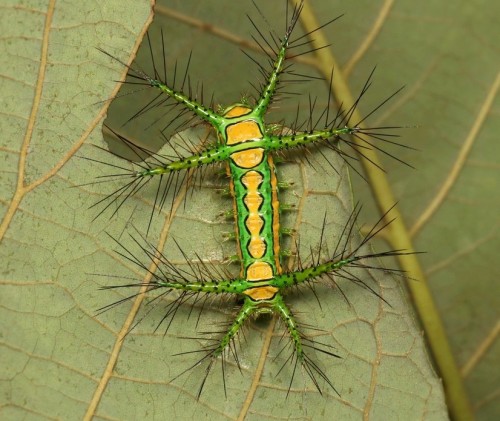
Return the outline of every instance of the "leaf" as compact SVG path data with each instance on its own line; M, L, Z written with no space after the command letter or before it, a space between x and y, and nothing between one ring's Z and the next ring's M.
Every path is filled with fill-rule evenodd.
M118 276L112 282L143 276L112 251L117 247L103 234L105 230L127 242L128 219L134 207L148 211L147 200L135 200L112 222L102 219L92 222L93 213L86 208L101 197L106 187L77 187L105 170L74 156L98 156L93 144L102 145L99 123L107 105L94 103L109 98L123 70L98 53L93 47L128 53L137 36L149 11L146 4L135 3L84 11L85 5L57 5L56 11L10 7L3 28L21 20L1 42L5 64L1 79L4 107L1 123L5 164L2 168L2 196L1 257L6 263L2 278L3 361L8 362L4 371L2 418L79 418L86 414L104 418L165 418L165 413L189 419L196 416L261 418L267 415L324 418L332 414L359 418L363 413L374 418L386 417L389 410L398 417L445 418L442 396L417 331L399 291L400 280L382 279L380 289L392 308L360 290L349 290L350 308L334 290L321 297L322 311L306 292L292 303L312 324L322 326L344 357L327 368L343 398L318 396L309 385L308 392L293 393L287 402L282 396L287 377L275 378L276 366L268 357L261 378L256 366L271 331L268 323L253 324L246 334L243 375L234 370L229 377L229 400L224 399L219 376L198 404L193 399L196 376L168 383L182 363L170 356L178 349L196 348L196 344L178 338L179 332L153 332L162 310L156 307L122 342L119 337L131 324L132 307L124 305L96 318L94 310L114 300L110 294L96 289L111 280L93 273ZM483 23L479 9L463 6L438 25L427 18L440 16L439 3L422 9L407 1L393 6L380 31L350 75L354 93L374 62L380 65L375 89L369 95L375 102L405 81L408 85L405 97L386 113L391 122L422 125L405 133L405 141L419 145L423 163L414 152L403 157L420 169L410 177L406 168L389 169L390 178L409 221L418 219L456 161L457 151L484 104L498 70L498 55L491 52L481 65L467 58L475 55L480 38L466 35L469 44L463 44L463 22L483 28L497 28ZM479 355L478 363L468 364L482 344L495 343L495 297L490 292L495 278L482 263L492 254L498 241L496 213L478 219L477 205L471 206L471 196L481 199L481 213L494 211L494 162L468 155L462 171L472 172L455 180L457 203L441 202L451 215L438 222L435 212L418 233L416 248L430 251L424 260L433 284L451 285L438 298L460 363L465 365L479 416L485 419L494 412L495 382L479 382L495 366L491 347ZM232 43L182 23L176 17L163 25L171 40L169 56L183 58L194 48L193 80L204 80L222 101L235 102L255 75ZM231 249L231 243L221 245L218 212L227 209L227 202L209 189L196 190L184 210L181 205L171 226L151 231L181 240L185 249L219 260ZM381 8L376 4L335 7L329 2L311 2L318 17L344 12L348 15L326 33L344 68L367 36ZM306 182L292 188L303 201L301 237L302 245L316 244L318 222L312 212L326 205L315 202L324 197L330 210L347 213L351 205L349 191L315 195L312 186L324 177L304 165L298 168L286 165L281 177ZM249 40L249 26L241 22L245 12L255 12L250 3L231 4L215 13L196 2L170 2L167 6ZM478 139L494 132L495 119L486 117L473 150L486 143ZM224 307L207 314L207 321L231 318ZM458 90L464 74L483 89ZM274 14L264 13L281 25L283 4L277 2ZM258 386L248 408L244 403L253 380ZM183 336L195 334L194 320L189 318ZM422 44L421 22L426 22L425 40ZM453 221L459 207L461 228ZM445 77L449 71L462 73L455 78ZM450 58L445 54L447 46L456 54ZM480 47L494 50L486 39ZM470 279L476 280L474 292L470 292ZM435 131L448 141L437 142ZM26 180L16 187L19 174ZM452 101L458 91L462 102ZM164 222L158 216L156 229ZM458 238L449 246L452 234ZM474 310L472 318L464 309Z

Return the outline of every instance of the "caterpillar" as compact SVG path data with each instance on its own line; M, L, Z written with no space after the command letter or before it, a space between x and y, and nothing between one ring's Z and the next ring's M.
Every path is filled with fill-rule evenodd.
M304 5L303 1L286 13L287 28L282 38L272 32L267 36L250 20L257 32L256 42L269 59L268 68L253 58L265 80L257 90L258 95L254 102L247 98L223 108L203 104L203 91L193 90L188 74L189 60L180 82L175 70L168 80L165 44L162 33L163 62L157 65L151 52L153 76L101 50L111 58L128 67L128 74L134 84L151 88L159 94L130 118L130 122L159 107L174 115L166 126L177 124L176 131L191 124L195 118L212 127L216 137L213 143L197 145L188 138L168 156L140 147L114 129L109 129L117 138L140 162L129 160L133 167L117 166L120 172L107 175L100 181L125 180L122 186L108 194L93 206L101 207L96 218L108 211L114 216L129 198L136 194L152 181L156 181L153 206L147 229L149 234L155 209L162 209L178 195L183 184L194 184L203 178L202 168L218 164L225 165L233 207L235 239L240 267L238 275L203 262L189 263L187 268L179 269L167 254L142 239L132 236L132 240L139 249L141 257L116 239L120 255L149 274L149 281L107 286L103 289L142 288L139 292L101 308L99 312L106 311L143 293L157 294L152 300L158 303L159 298L170 297L159 325L165 322L167 331L181 306L201 303L200 317L205 303L213 296L236 297L238 309L232 321L202 349L188 352L203 352L203 356L178 374L176 378L202 365L206 366L196 396L201 396L208 377L217 363L221 364L224 392L227 396L225 375L227 360L231 355L239 368L237 342L242 329L249 320L268 313L280 320L288 337L291 351L279 372L289 363L292 368L286 395L292 388L297 368L301 367L319 393L323 393L322 383L339 395L332 380L310 353L332 358L339 358L332 346L305 334L303 330L314 330L312 326L300 322L287 304L285 296L289 291L303 287L312 289L325 282L337 287L348 301L339 284L339 279L344 279L385 300L368 282L357 276L356 269L362 268L400 274L400 270L383 268L377 262L379 258L387 258L406 254L405 250L391 250L375 253L366 250L366 244L388 225L384 215L353 248L350 243L355 231L360 209L357 205L346 221L332 253L325 246L330 215L325 211L317 248L306 258L298 255L295 269L285 268L282 259L282 232L280 196L275 157L289 150L308 151L302 155L306 158L311 149L329 148L346 163L355 158L340 146L362 155L365 148L374 148L386 152L380 144L400 145L393 141L392 127L363 127L364 120L392 98L396 92L380 103L361 121L351 121L354 111L372 83L373 70L352 107L332 113L330 94L319 119L313 120L314 101L310 100L310 117L304 124L297 119L288 125L267 124L264 119L286 76L303 81L310 77L293 72L291 59L312 52L307 38L311 33L291 39ZM85 158L115 168L116 164L90 158ZM180 245L177 251L188 257ZM337 19L332 19L322 26L329 25ZM353 142L349 137L357 137L358 143ZM147 41L151 49L151 40L148 34ZM325 123L318 129L320 119Z

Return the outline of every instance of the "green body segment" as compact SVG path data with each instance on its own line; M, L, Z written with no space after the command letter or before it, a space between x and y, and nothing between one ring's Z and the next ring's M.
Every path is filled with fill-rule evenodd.
M325 274L334 272L346 266L359 259L358 257L352 257L350 258L330 261L305 269L276 276L271 283L271 285L281 290L287 288L297 285L303 284L316 278L318 278Z
M309 145L315 143L323 142L328 139L337 139L341 136L355 133L358 129L346 127L341 129L321 130L315 130L309 133L298 133L290 135L275 136L273 135L266 135L259 140L233 145L222 144L218 146L184 158L179 160L170 162L164 166L153 168L138 172L137 175L144 177L164 174L198 167L204 165L208 165L217 162L227 162L229 158L232 154L257 148L261 148L269 152L289 149ZM215 126L218 133L223 133L229 122L224 119L221 123Z
M272 185L273 169L268 163L267 154L263 153L263 161L251 170L243 169L231 161L229 165L234 193L234 201L236 209L236 223L238 247L242 264L242 271L241 276L246 278L248 266L256 262L266 262L272 269L272 275L280 274L279 259L279 237L275 231L279 226L276 209L278 202L272 200L277 194L276 187ZM245 183L255 183L255 191L251 191Z
M190 98L182 92L176 91L160 80L145 76L146 79L152 87L158 89L186 107L196 114L199 117L213 126L216 126L220 124L222 119L216 112L205 106Z
M144 76L150 85L164 93L193 112L197 116L212 125L222 142L214 148L199 153L179 160L170 162L164 166L141 171L136 174L143 177L157 175L194 168L218 162L228 162L228 158L235 153L256 148L261 148L266 152L275 151L304 146L329 139L337 139L341 136L355 133L357 128L327 128L306 133L296 133L278 136L267 133L264 122L264 116L267 111L278 86L280 76L283 71L290 34L301 10L297 9L294 13L291 24L282 40L266 84L262 89L262 93L253 109L238 104L228 107L222 115L191 98L181 91L176 91L160 80ZM257 138L248 139L234 143L228 142L228 128L249 119L253 119L261 130L261 135ZM231 110L238 110L231 115Z
M325 274L334 272L360 259L358 256L346 259L342 259L337 261L330 261L305 269L288 273L274 275L272 279L267 279L258 281L245 279L244 277L230 280L219 280L199 282L192 282L188 283L162 280L157 282L158 285L163 287L187 291L213 293L224 293L244 295L250 295L249 290L269 287L281 290L306 283Z
M320 240L320 252L311 249L311 267L304 267L299 255L296 271L284 273L281 265L280 234L289 234L294 231L280 227L280 210L292 209L279 204L277 187L288 188L277 181L273 159L275 152L321 144L347 158L352 158L337 146L341 141L377 166L368 156L363 156L363 148L378 149L397 160L394 156L371 144L369 140L380 140L393 144L385 130L393 127L362 128L362 118L354 125L350 124L359 101L371 84L371 74L353 105L347 109L340 108L334 117L329 115L331 101L329 95L325 109L316 122L312 112L317 101L310 99L309 121L300 124L298 111L290 132L278 124L265 124L265 117L283 74L294 75L294 82L308 78L290 70L286 63L288 47L294 48L295 57L305 53L299 47L308 44L312 31L290 41L290 36L306 0L296 2L284 37L280 41L273 31L267 39L254 24L263 44L254 38L273 64L270 73L257 63L266 81L262 84L259 96L251 106L244 98L244 104L234 104L221 111L207 107L191 97L192 90L189 82L189 95L181 91L188 79L187 70L180 90L175 89L175 72L171 88L166 81L166 65L164 61L165 81L161 80L153 58L154 77L147 76L142 70L129 67L129 75L160 92L158 96L139 111L133 118L147 111L154 106L185 107L171 122L188 111L213 127L218 141L199 149L194 142L186 141L178 147L172 145L173 152L166 156L154 154L114 132L139 159L146 152L152 157L140 163L130 160L133 170L114 164L107 164L119 172L105 177L128 179L127 183L97 203L108 203L101 212L116 204L114 215L125 201L140 190L151 180L158 180L154 206L161 209L172 193L174 197L203 175L194 171L180 172L218 163L224 163L229 181L229 192L232 196L235 233L230 237L236 241L240 268L240 275L232 279L224 269L214 268L209 264L188 262L188 270L178 269L157 249L142 248L147 257L155 262L155 270L148 268L126 249L126 258L149 272L153 279L140 284L130 284L125 287L141 286L141 292L159 290L159 298L175 289L180 293L167 305L168 310L162 322L175 316L180 305L191 299L193 305L198 303L199 295L208 294L236 295L241 305L227 329L216 339L210 339L205 355L184 373L205 361L209 361L198 395L199 397L208 374L219 357L222 361L222 370L224 375L224 360L227 354L233 354L238 365L238 359L235 353L235 338L247 319L269 312L281 320L289 333L292 354L285 360L293 366L291 387L296 368L299 363L321 393L318 380L322 379L335 391L330 380L305 350L313 349L329 356L338 357L329 346L303 334L302 328L312 329L306 325L299 326L283 297L288 289L309 283L311 287L323 278L329 278L337 287L336 275L359 285L384 299L354 274L349 272L349 268L382 269L376 265L363 264L362 259L404 255L404 251L398 250L377 254L360 254L360 248L380 231L372 229L357 248L349 252L343 238L349 238L359 211L354 210L339 240L340 251L325 261L321 250L326 218ZM324 119L324 125L322 130L312 129ZM359 142L343 138L352 134ZM305 124L310 131L298 132ZM201 298L201 310L206 302ZM137 296L135 294L117 303ZM187 120L177 128L192 121ZM266 47L274 51L270 55ZM379 105L368 116L378 109Z
M227 166L234 208L236 235L239 245L238 250L241 262L241 277L250 282L258 282L272 279L281 272L279 247L280 243L279 226L279 207L277 182L273 162L267 151L262 147L254 147L232 153ZM236 104L225 111L225 118L234 119L234 123L227 125L225 129L221 134L221 141L228 146L243 144L252 145L266 139L263 120L257 113L244 105ZM252 288L244 292L257 301L271 299L278 291L275 287L264 286Z
M217 280L190 283L161 281L159 285L169 288L195 292L236 294L245 296L243 305L226 333L213 353L215 357L222 354L248 317L263 312L273 312L282 318L290 333L298 359L302 361L303 352L299 332L290 311L283 300L280 290L311 278L305 274L282 274L280 259L280 233L278 187L271 152L313 143L331 137L347 133L349 129L315 131L310 133L276 136L267 132L264 117L276 90L285 59L291 28L282 41L267 82L254 108L241 104L231 105L221 116L180 92L175 91L159 80L149 79L149 83L189 109L199 117L212 125L217 133L219 141L216 147L176 161L169 162L164 166L141 171L138 175L142 177L160 175L218 162L225 162L230 182L235 219L235 228L241 265L240 278L231 280Z
M249 297L246 298L244 303L230 327L220 342L218 349L220 354L228 346L231 340L237 333L249 316L256 314L265 313L269 312L279 314L282 319L285 323L291 335L299 360L302 358L303 351L300 334L298 330L297 324L291 312L280 294L276 294L274 298L270 300L263 300L258 303L253 300Z
M175 91L159 80L148 78L148 83L182 104L203 120L211 124L217 133L219 141L216 147L201 152L155 168L150 168L136 173L138 177L154 176L197 167L217 162L225 162L230 182L230 189L233 199L236 237L241 265L240 276L236 279L226 279L192 282L158 280L156 284L162 287L194 292L236 294L244 297L244 302L231 325L211 353L211 357L218 357L231 346L231 342L249 316L267 312L279 315L290 334L297 362L307 365L307 358L304 354L302 338L292 313L283 300L282 293L285 289L307 282L320 275L339 268L348 261L321 264L309 269L283 274L280 261L280 232L278 184L271 152L301 146L356 132L356 128L343 128L316 130L306 133L276 136L272 128L266 129L264 118L277 87L285 59L291 31L301 9L295 10L292 22L276 54L276 58L261 95L253 108L243 104L235 104L225 109L221 115L191 99L182 92Z

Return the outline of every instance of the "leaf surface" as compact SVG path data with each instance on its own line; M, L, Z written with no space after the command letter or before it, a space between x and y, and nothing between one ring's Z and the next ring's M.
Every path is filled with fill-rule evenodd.
M184 309L167 335L155 328L162 315L161 306L141 306L137 313L131 302L96 317L95 311L120 296L118 292L98 291L98 286L143 279L143 274L113 251L117 248L105 231L129 246L132 225L143 231L154 196L145 194L128 202L111 222L104 217L92 222L93 210L86 209L111 189L108 185L79 186L110 170L75 156L108 159L92 145L104 146L100 126L107 105L101 102L111 97L124 69L96 51L97 46L127 59L150 13L148 3L135 1L126 6L61 3L4 6L1 85L3 94L1 196L2 217L0 253L3 263L1 306L4 329L1 360L6 362L2 378L2 419L76 419L93 416L97 419L232 418L326 418L334 413L339 419L381 418L445 419L446 414L441 387L433 371L419 331L401 291L401 280L364 273L391 306L355 286L342 285L351 305L334 289L320 288L321 309L309 290L287 298L302 320L324 330L319 336L337 348L342 360L319 358L342 397L330 391L321 397L299 372L296 386L287 400L288 372L278 375L281 327L266 319L250 324L240 350L243 372L231 365L228 375L228 400L224 395L219 371L211 376L199 403L195 401L199 372L170 382L191 360L171 354L200 347L202 342L180 338L196 335L196 318ZM403 153L402 158L418 168L414 173L402 167L389 168L389 176L417 248L429 252L422 258L479 420L487 419L498 411L494 376L498 299L491 292L495 278L493 254L499 239L495 186L494 135L497 131L498 54L492 40L496 26L487 22L492 18L466 3L445 14L439 3L416 6L411 2L362 2L352 5L313 1L313 11L322 18L346 12L347 16L324 31L355 93L375 63L379 66L366 109L406 82L406 92L372 122L419 125L404 132L404 142L423 151ZM183 60L194 50L190 75L226 106L251 89L247 81L256 80L257 72L237 50L238 39L212 32L219 29L249 42L251 30L244 13L256 14L250 1L212 9L202 3L183 1L156 8L166 35L169 61ZM317 243L325 207L331 219L332 246L353 204L344 166L339 178L321 157L314 156L313 165L289 162L278 167L281 180L296 182L282 199L296 204L299 210L284 217L285 225L298 228L304 253ZM207 185L176 204L171 224L160 215L154 219L152 239L181 266L182 260L173 243L174 237L188 254L216 262L234 253L234 243L221 243L222 231L231 231L231 224L224 225L219 214L231 204ZM234 302L204 310L198 330L230 320ZM275 28L283 28L283 3L262 9ZM295 99L289 109L284 100L275 116L294 114ZM136 127L134 137L151 136L155 128ZM389 9L377 33L372 33L385 6ZM441 199L438 192L448 179L452 187ZM121 341L121 336L144 315L144 320ZM356 197L367 187L354 179ZM190 23L172 15L172 10L196 21ZM314 84L321 99L326 86ZM477 57L479 47L491 52ZM198 20L214 26L196 27ZM364 198L369 219L370 199ZM459 177L449 178L455 168ZM491 37L482 31L491 27Z

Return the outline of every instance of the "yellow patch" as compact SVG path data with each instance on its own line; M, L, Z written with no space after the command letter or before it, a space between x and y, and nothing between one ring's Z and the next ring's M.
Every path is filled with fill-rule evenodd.
M251 120L247 120L231 125L226 129L227 137L227 145L232 145L244 142L244 141L260 139L262 138L262 134L258 125L255 121Z
M258 193L253 192L249 192L244 198L243 200L248 209L252 212L257 212L259 208L263 201L263 200L262 196Z
M250 112L251 110L252 109L242 106L236 106L232 108L228 111L228 112L224 114L224 117L229 118L238 117L246 114Z
M248 190L243 199L244 202L247 207L249 214L245 222L245 224L251 236L250 244L248 246L248 250L251 256L255 258L260 258L264 255L267 246L261 237L260 233L265 222L259 214L259 208L263 201L262 197L258 191L258 187L262 182L262 175L255 171L249 171L242 177L242 182Z
M243 176L242 181L246 188L252 191L256 192L259 186L262 182L262 178L261 174L256 171L249 171Z
M278 290L278 288L271 286L263 286L261 287L253 288L244 292L247 296L251 297L254 301L267 300L268 300L272 299Z
M264 241L261 240L263 239L257 238L253 238L252 236L252 238L249 245L248 246L248 250L250 254L253 258L261 258L265 253L266 249L266 245Z
M261 148L257 148L253 149L232 153L231 158L234 162L237 165L241 168L252 168L260 164L263 160L264 150Z
M268 263L259 261L255 262L248 266L246 280L253 282L265 280L273 278L273 272L272 268Z
M252 236L257 235L259 235L264 223L263 219L257 214L255 213L251 213L248 217L246 221L246 226Z

